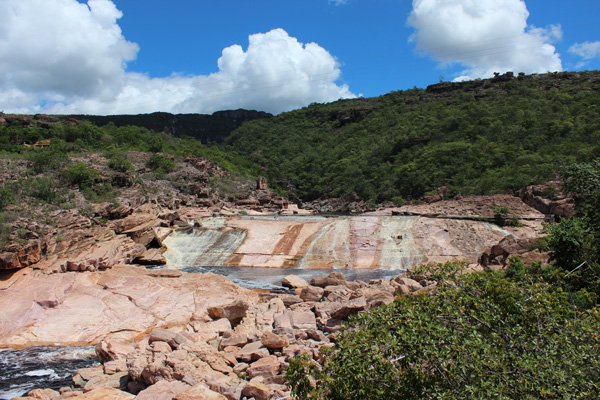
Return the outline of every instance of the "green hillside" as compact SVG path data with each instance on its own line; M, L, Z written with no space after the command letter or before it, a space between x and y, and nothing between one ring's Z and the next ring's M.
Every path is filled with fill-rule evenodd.
M236 152L261 166L269 178L304 200L343 195L354 191L363 199L377 203L418 198L441 186L447 186L454 194L479 194L509 192L529 184L554 178L561 166L577 161L587 161L600 157L600 71L575 73L559 73L514 77L509 74L486 80L431 85L427 88L394 92L378 98L347 100L326 104L317 104L273 118L246 122L228 138L227 143Z

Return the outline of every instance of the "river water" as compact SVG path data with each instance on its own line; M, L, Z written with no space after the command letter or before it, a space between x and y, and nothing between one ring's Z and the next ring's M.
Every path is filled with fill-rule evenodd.
M241 287L251 289L268 290L274 292L286 292L289 290L281 285L282 279L288 275L296 275L301 277L308 281L312 278L318 276L326 276L332 272L341 273L345 276L347 280L355 280L368 281L372 279L378 279L391 278L402 274L403 270L360 269L332 270L305 269L299 268L289 268L281 269L277 268L241 267L221 267L192 266L180 268L183 272L202 273L210 272L224 276Z
M20 350L0 349L0 399L2 400L20 396L35 388L49 388L58 389L65 386L70 386L72 374L77 369L98 365L93 347L36 347Z

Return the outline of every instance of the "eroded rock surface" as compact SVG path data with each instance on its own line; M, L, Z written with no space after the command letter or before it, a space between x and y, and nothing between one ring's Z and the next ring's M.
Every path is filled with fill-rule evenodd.
M126 266L116 266L107 271L79 273L71 272L48 275L36 270L17 273L5 278L0 289L0 347L15 347L37 345L80 345L95 344L105 337L112 335L125 342L138 338L156 327L177 327L186 326L192 318L208 317L208 307L224 306L235 300L247 301L256 297L253 293L237 287L223 277L211 274L198 275L150 271L140 267Z

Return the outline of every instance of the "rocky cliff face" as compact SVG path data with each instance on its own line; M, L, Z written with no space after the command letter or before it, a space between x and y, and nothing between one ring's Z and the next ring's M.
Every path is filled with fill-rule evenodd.
M75 115L64 117L69 119L88 120L100 126L112 123L118 126L126 126L131 125L140 126L158 132L167 132L175 136L187 137L193 137L205 143L212 142L221 143L228 137L230 133L246 121L272 117L270 113L250 110L239 109L215 112L211 115L197 114L174 114L159 112L149 114L129 115L96 116L82 115Z

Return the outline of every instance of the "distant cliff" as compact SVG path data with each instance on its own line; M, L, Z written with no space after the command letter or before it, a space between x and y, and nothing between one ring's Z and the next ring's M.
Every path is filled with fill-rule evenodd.
M205 143L211 142L220 143L224 141L232 131L239 127L244 122L252 120L273 117L269 113L251 110L240 109L216 112L211 115L203 114L173 114L162 112L157 112L149 114L96 116L92 115L71 115L66 117L82 120L87 120L97 125L102 126L112 123L117 126L124 126L131 125L144 127L156 132L165 132L177 136L188 136L193 137Z

